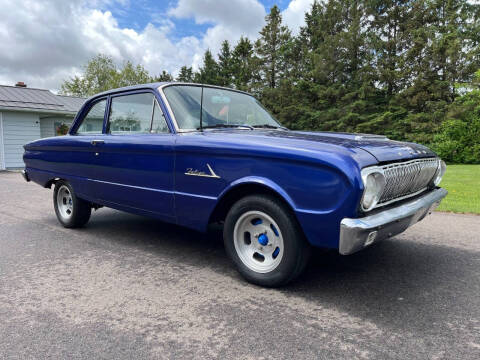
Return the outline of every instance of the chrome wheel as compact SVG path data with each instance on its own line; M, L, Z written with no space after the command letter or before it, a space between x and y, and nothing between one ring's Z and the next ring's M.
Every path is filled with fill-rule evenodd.
M62 185L58 190L57 195L57 207L60 214L63 218L68 219L72 216L73 210L73 202L72 195L69 189L66 185Z
M284 250L284 241L279 227L273 219L268 215L260 211L248 211L240 216L237 221L234 228L234 247L242 263L251 270L260 273L267 273L273 271L280 263L282 259Z

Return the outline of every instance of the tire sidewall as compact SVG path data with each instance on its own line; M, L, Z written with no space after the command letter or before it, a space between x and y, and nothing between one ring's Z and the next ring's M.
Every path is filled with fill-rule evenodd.
M295 272L300 254L299 242L304 241L303 234L299 230L296 221L284 206L271 197L257 195L259 196L249 196L240 200L232 207L227 216L224 226L224 243L226 251L229 256L233 261L240 272L247 280L256 284L269 287L282 285L289 281ZM259 273L252 270L244 264L237 253L234 243L234 230L237 222L241 215L249 211L256 211L264 212L270 216L277 224L282 234L284 244L283 255L280 263L275 269L267 273Z
M73 187L66 181L61 180L56 182L53 195L54 207L56 215L60 223L65 227L72 227L76 226L75 219L78 215L79 209L79 200L76 196ZM73 204L72 205L72 212L71 216L67 219L62 216L58 208L57 197L59 189L63 186L66 186L69 190L71 195Z

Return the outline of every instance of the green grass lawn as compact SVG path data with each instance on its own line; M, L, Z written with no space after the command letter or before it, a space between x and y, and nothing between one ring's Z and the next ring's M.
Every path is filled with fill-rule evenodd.
M447 165L447 170L445 175L439 186L447 189L449 193L436 210L463 213L475 213L480 214L480 165Z

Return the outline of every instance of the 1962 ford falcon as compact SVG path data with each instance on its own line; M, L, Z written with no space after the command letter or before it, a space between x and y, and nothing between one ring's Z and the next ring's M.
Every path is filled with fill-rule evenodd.
M445 164L430 149L417 144L392 141L382 136L336 133L290 131L279 124L254 97L239 91L200 84L156 83L112 90L89 98L79 112L66 136L38 140L25 145L23 177L49 188L54 185L53 201L56 214L63 226L70 228L83 226L89 220L92 208L104 206L152 217L205 232L209 223L224 222L224 247L241 274L249 281L266 286L277 286L289 282L301 273L308 260L311 246L337 249L342 254L351 254L385 238L398 234L430 213L448 193L438 186L445 171Z

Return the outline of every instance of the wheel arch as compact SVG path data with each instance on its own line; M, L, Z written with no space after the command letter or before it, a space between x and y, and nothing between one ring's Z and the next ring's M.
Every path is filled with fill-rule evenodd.
M235 202L248 195L257 194L263 194L273 196L289 208L295 217L295 206L293 201L289 195L278 185L270 180L264 178L252 177L243 179L238 180L225 189L218 198L217 203L209 218L209 223L218 222L224 220L229 210Z
M57 182L61 180L65 180L58 177L54 177L56 178L52 178L47 181L44 186L45 188L49 188L50 189L52 185L53 185Z

